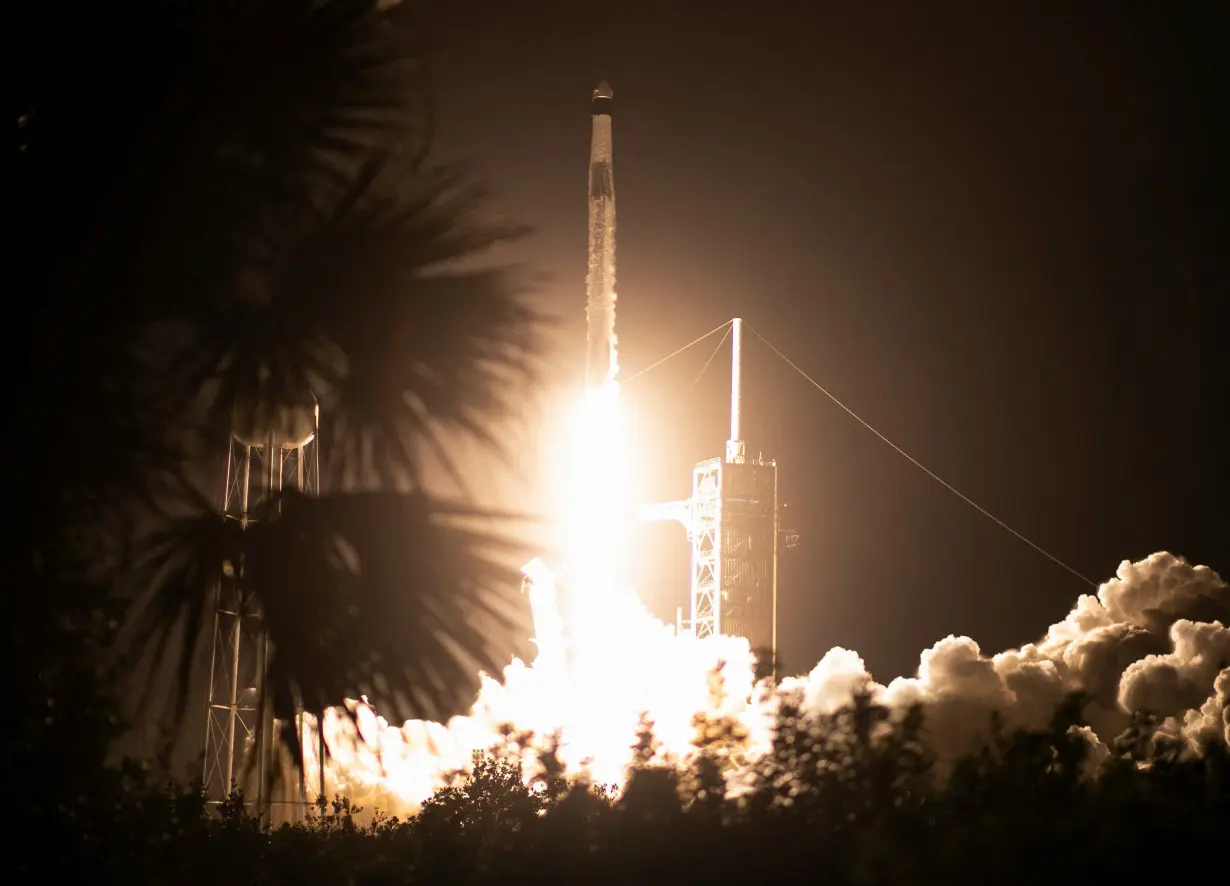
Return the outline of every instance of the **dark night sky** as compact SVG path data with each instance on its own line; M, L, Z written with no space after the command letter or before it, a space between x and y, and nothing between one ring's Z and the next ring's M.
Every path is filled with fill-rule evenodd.
M509 211L538 230L521 255L551 275L546 307L563 317L561 353L580 378L583 342L589 92L601 77L614 85L620 339L624 368L633 372L734 315L741 315L870 423L993 513L1098 582L1112 576L1119 561L1166 549L1230 572L1226 438L1225 263L1215 240L1226 193L1215 159L1225 157L1225 71L1214 68L1214 4L1171 4L1166 17L1137 15L1125 4L745 4L608 2L498 4L465 0L442 5L437 73L443 150L472 161ZM1032 640L1065 614L1084 586L927 478L752 342L747 353L748 447L776 458L801 545L782 560L780 647L787 671L807 670L832 644L857 648L880 680L915 670L919 651L949 633L968 633L989 652ZM688 400L684 396L712 347L701 345L628 386L625 395L638 426L636 461L656 499L684 498L692 462L720 454L726 436L728 359L716 361ZM653 524L640 531L637 581L647 602L666 619L686 601L687 551L680 527Z

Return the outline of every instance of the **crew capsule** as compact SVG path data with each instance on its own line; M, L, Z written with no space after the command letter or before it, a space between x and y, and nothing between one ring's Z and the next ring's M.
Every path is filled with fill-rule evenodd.
M603 115L611 115L613 108L613 92L610 86L606 81L601 81L593 92L592 105L592 113L594 116Z

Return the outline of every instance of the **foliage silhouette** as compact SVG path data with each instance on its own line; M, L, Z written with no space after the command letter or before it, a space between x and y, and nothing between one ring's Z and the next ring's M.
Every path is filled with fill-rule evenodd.
M483 259L486 248L525 233L482 210L483 193L458 170L428 163L430 115L418 4L352 0L247 0L216 4L141 0L123 5L75 4L23 10L26 65L17 84L18 140L7 156L15 189L6 206L20 255L16 291L25 304L29 370L22 380L15 420L25 431L20 495L38 505L25 527L31 581L94 582L101 608L111 587L129 606L117 651L155 650L154 671L174 669L172 722L181 721L214 589L225 567L235 573L265 621L273 648L268 685L280 718L367 692L397 716L445 716L469 704L479 669L506 662L520 611L517 523L468 507L450 454L457 439L497 452L504 424L527 415L542 319L524 300L531 280ZM249 532L224 519L213 499L222 482L211 470L237 424L271 427L275 416L319 407L324 496L310 500L288 494L264 503ZM70 82L47 64L67 53L92 77ZM427 481L441 469L455 481L447 497Z
M1225 786L1230 760L1223 744L1211 744L1203 755L1177 754L1155 744L1159 758L1112 756L1094 771L1080 765L1089 743L1070 728L1080 700L1060 711L1048 728L1003 735L940 779L920 739L927 725L920 711L890 712L862 695L837 711L817 714L786 705L776 725L774 751L753 780L719 800L689 794L685 773L660 763L635 764L631 779L618 800L579 780L554 799L515 758L478 755L469 774L430 797L419 814L405 821L370 814L340 797L302 824L265 833L236 796L220 816L208 815L194 792L155 781L141 768L128 767L73 821L83 839L68 846L81 870L93 869L100 881L205 883L241 872L246 883L573 883L769 882L803 876L835 884L1023 883L1041 878L1060 883L1118 883L1172 870L1176 860L1213 858L1230 822Z

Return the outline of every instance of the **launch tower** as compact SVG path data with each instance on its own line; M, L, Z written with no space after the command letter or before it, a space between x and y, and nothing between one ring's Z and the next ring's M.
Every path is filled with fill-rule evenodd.
M722 635L745 637L757 657L759 676L775 675L777 662L777 574L779 550L793 546L797 534L781 530L776 462L759 457L748 459L742 433L742 319L732 320L731 428L724 458L712 458L693 466L691 495L688 499L649 506L642 511L643 519L679 521L686 529L691 548L691 572L689 618L684 620L682 607L677 613L677 631L689 630L699 637Z
M686 513L692 551L689 625L698 638L719 634L745 637L758 657L763 673L776 673L776 607L778 544L780 536L776 462L758 457L749 461L742 435L742 319L732 320L731 428L725 456L698 463L692 471L692 490Z

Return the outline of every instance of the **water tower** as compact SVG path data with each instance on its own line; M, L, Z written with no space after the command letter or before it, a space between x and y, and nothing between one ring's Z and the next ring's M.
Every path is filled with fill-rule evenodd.
M244 588L242 563L225 563L216 596L203 748L204 753L202 777L207 803L216 808L236 786L243 789L249 806L265 823L270 820L274 800L267 787L272 757L272 707L263 683L270 649L258 601ZM276 497L287 487L309 495L319 493L318 408L314 401L297 407L271 407L265 403L237 406L233 412L223 496L224 519L237 521L244 530L256 521L276 518ZM313 779L301 779L300 796L292 801L299 808L323 791L323 778L319 772ZM257 726L263 719L260 746L256 746Z

